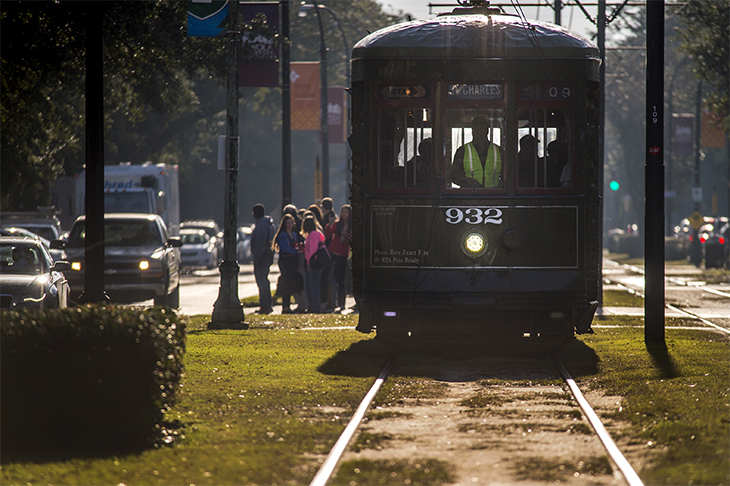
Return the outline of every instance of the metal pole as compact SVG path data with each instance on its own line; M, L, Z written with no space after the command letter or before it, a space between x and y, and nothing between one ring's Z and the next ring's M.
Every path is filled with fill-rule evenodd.
M238 55L240 35L238 28L238 1L229 2L229 25L227 100L226 180L226 203L224 209L224 260L219 266L221 278L218 298L214 304L211 321L208 325L208 329L247 329L248 325L244 323L243 307L238 296L238 280L239 266L236 260L237 202L238 186L237 182L239 142L238 129L238 99L239 95L238 78Z
M83 303L91 303L104 302L110 300L105 292L104 267L105 263L104 224L104 165L103 100L103 29L104 3L89 3L86 12L86 77L85 81L86 97L86 142L85 217L85 259L84 290L79 300Z
M320 37L320 86L321 134L322 156L322 184L323 196L329 196L329 145L328 122L327 72L327 53L321 15L316 0L311 1L315 8L319 27Z
M701 111L702 89L702 80L698 84L696 97L694 133L694 171L693 194L693 209L695 213L701 213L701 208L702 190L700 182L701 138ZM699 226L693 229L693 238L690 250L690 262L699 267L702 261L702 247L699 238Z
M292 203L292 177L291 154L291 125L290 70L290 50L288 44L284 42L282 46L281 62L282 68L282 82L281 86L282 92L282 209L288 204ZM290 23L289 19L290 5L289 0L281 0L281 28L280 30L285 41L289 40L290 31Z
M664 0L648 0L647 5L647 43L646 132L645 201L645 340L646 344L664 344L665 338L664 308L665 304L664 271L664 101Z
M560 25L561 25L561 18L562 0L555 0L554 4L555 18L555 24Z
M599 248L598 267L597 299L601 307L603 303L603 281L602 276L603 234L604 226L603 222L604 206L604 178L605 156L605 82L606 60L605 32L606 26L606 4L605 0L600 0L598 5L597 26L598 44L601 61L599 69L600 97L599 103L600 107L599 109L600 125L598 137L599 165L598 176L599 206L598 233L598 244Z

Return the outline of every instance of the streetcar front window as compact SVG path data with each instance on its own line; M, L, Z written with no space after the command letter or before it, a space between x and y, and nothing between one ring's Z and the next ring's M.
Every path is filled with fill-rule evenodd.
M522 189L565 188L570 188L572 184L572 177L573 164L571 135L572 131L572 119L565 110L540 108L538 109L522 109L517 112L517 125L518 129L517 144L517 186Z
M505 111L501 109L452 109L446 111L445 157L449 165L447 172L450 188L504 188L504 168L503 166L505 141Z
M379 163L377 179L379 188L423 188L428 187L433 177L433 156L432 127L433 117L432 110L428 108L417 108L415 109L401 109L381 110L379 120Z

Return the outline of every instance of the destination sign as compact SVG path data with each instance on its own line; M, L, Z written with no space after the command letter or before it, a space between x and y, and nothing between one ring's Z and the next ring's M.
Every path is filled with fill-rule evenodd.
M383 98L388 99L393 99L424 98L428 97L428 91L426 87L418 85L398 86L389 85L391 86L385 86L382 91Z
M524 100L560 100L565 101L573 99L573 89L572 84L566 83L548 83L543 84L524 84L519 87L519 99Z
M447 97L448 100L504 100L504 92L502 84L452 84L448 86Z

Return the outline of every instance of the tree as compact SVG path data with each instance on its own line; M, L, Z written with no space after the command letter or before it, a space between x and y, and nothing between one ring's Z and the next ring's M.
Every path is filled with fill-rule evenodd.
M730 130L730 119L728 115L730 103L730 4L727 0L689 0L670 8L682 24L676 27L676 33L681 40L681 51L692 57L698 77L714 89L707 94L706 102L713 111L725 120L725 128Z
M84 102L85 2L3 2L0 17L3 49L2 54L2 205L3 209L32 209L49 201L49 185L57 176L78 171L84 163ZM105 2L104 48L105 80L105 119L109 153L113 154L120 144L108 133L123 120L130 124L140 123L151 113L183 113L195 106L195 94L189 82L197 76L224 80L223 46L203 39L188 39L185 34L186 3L173 1L151 2ZM147 141L161 138L147 131Z

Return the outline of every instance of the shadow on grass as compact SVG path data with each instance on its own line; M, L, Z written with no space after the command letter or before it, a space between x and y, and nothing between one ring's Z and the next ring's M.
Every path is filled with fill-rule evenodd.
M680 372L675 361L669 353L668 349L665 342L647 342L646 345L647 351L651 357L654 365L660 371L662 379L668 379L680 376Z
M396 360L398 364L405 365L409 376L421 376L444 381L468 381L487 378L514 379L530 374L537 379L558 377L550 358L560 358L575 377L597 374L599 358L595 351L583 342L577 341L569 345L512 344L508 345L503 344L438 348L438 347L401 348L395 349L372 339L366 339L352 344L349 348L335 354L319 367L318 371L324 374L355 377L377 377L390 359ZM391 374L398 375L401 371L396 367ZM467 371L453 371L459 368Z

